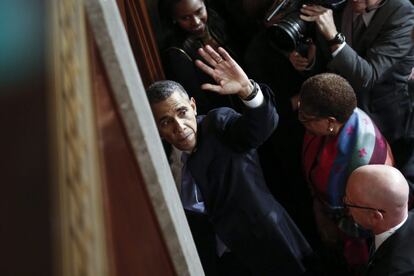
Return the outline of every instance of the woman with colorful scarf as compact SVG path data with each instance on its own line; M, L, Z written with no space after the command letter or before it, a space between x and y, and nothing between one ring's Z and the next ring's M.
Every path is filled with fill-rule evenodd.
M346 268L345 275L358 275L360 268L368 261L368 249L367 240L370 234L353 222L344 209L343 202L347 180L352 171L360 166L368 164L386 164L393 165L393 158L389 145L369 116L360 109L356 107L357 103L354 91L348 82L343 78L337 75L329 73L324 73L308 79L302 86L299 98L298 118L306 129L303 146L303 166L305 175L314 199L314 213L316 222L322 241L330 256L336 265L343 264Z

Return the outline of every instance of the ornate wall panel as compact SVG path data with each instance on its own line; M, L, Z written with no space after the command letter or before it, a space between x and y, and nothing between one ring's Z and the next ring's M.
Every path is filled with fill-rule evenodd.
M102 183L100 177L93 103L89 80L89 70L86 44L85 23L83 4L83 0L62 0L60 1L51 1L51 24L53 28L50 53L53 58L51 62L51 73L53 77L53 87L50 97L50 122L52 139L51 156L53 163L53 185L55 248L56 263L55 270L55 275L80 276L104 276L109 274L106 244L106 236L103 212Z

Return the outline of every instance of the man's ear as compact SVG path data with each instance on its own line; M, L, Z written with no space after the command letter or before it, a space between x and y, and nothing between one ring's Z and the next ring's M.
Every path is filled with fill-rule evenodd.
M369 217L371 225L376 225L381 224L384 218L382 213L378 211L372 211L374 212L370 212L370 217Z
M195 115L197 115L197 111L196 102L194 98L192 96L190 99L190 104L194 111Z

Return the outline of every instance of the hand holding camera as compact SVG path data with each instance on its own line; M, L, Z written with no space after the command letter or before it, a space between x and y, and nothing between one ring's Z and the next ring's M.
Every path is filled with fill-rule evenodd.
M333 10L337 9L347 2L345 0L281 0L276 2L266 16L266 21L271 25L267 30L268 37L271 44L276 48L285 52L290 52L294 51L299 52L297 49L310 38L314 37L315 28L317 28L328 41L334 38L337 33L333 18Z
M327 41L332 40L338 32L334 23L333 14L332 10L318 5L303 5L300 11L301 11L300 18L307 22L315 22L316 25L321 34L324 36Z
M292 65L296 70L301 72L305 70L310 68L314 61L315 56L316 52L316 47L312 41L310 41L309 44L305 44L301 45L295 50L290 53L288 57Z

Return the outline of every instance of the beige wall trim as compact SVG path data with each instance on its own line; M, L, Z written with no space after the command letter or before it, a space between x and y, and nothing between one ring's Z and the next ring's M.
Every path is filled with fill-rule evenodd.
M95 39L105 66L118 107L137 161L141 170L156 215L177 275L204 275L181 203L158 134L145 93L141 78L138 70L118 8L114 0L85 0L88 18L93 30Z
M109 275L104 218L103 212L102 183L100 178L98 153L92 94L90 87L86 38L85 33L85 14L82 0L49 0L49 19L51 28L50 47L50 74L52 83L49 96L49 112L51 140L51 162L53 214L54 251L54 275L71 276L104 276Z

